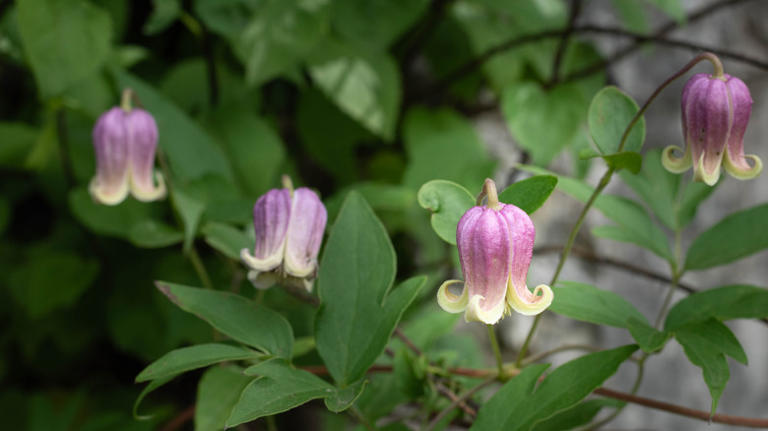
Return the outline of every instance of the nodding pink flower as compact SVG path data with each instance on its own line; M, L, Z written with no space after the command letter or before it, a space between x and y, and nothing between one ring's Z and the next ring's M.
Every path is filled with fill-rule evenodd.
M241 250L241 258L250 269L248 276L256 287L264 288L269 287L279 280L295 283L299 282L310 291L317 268L317 258L327 220L327 211L316 193L306 187L293 190L288 179L287 188L272 189L258 199L254 207L254 219L255 245L253 255L246 249Z
M669 145L662 154L662 162L666 169L674 173L681 173L693 166L694 180L702 181L709 185L714 185L720 177L721 164L731 176L743 180L755 178L762 171L762 161L755 155L744 155L743 140L751 112L752 99L748 87L739 79L724 73L721 77L705 74L695 74L686 84L682 92L681 104L683 131L686 147L682 157L677 157L672 154L675 150L681 151L679 147ZM754 161L751 167L747 159Z
M100 116L93 130L93 141L96 157L97 171L89 186L90 195L98 202L107 205L117 205L125 199L129 192L138 200L147 202L162 199L166 194L166 189L161 173L154 173L154 165L158 136L158 130L154 119L147 111L138 108L126 109L119 107L114 107Z
M461 267L465 278L463 292L458 296L447 289L451 285L462 281L450 280L443 283L438 290L438 303L445 311L456 313L464 311L466 320L494 324L512 310L525 315L539 314L551 304L554 294L548 285L538 285L532 293L527 286L526 279L531 260L535 234L535 229L529 216L521 209L513 205L498 202L495 185L491 180L486 180L484 190L488 200L487 206L476 206L468 210L459 221L457 228L457 243Z

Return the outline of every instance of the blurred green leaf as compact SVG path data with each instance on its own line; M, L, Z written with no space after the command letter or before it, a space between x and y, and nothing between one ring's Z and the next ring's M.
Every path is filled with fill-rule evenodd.
M146 367L136 377L136 382L142 382L174 376L192 370L225 361L233 361L247 359L257 359L262 354L245 348L224 344L211 343L191 346L178 349L169 352Z
M530 215L544 204L556 186L558 181L557 177L549 175L539 175L515 183L504 189L499 195L499 200L504 203L512 204L520 208Z
M546 92L537 84L532 82L517 82L506 87L501 96L501 108L509 130L521 147L531 155L532 163L541 166L547 166L556 155L574 139L584 118L584 99L578 88L572 84L559 85Z
M644 4L644 2L639 0L612 0L612 3L625 27L631 31L639 33L646 33L649 29Z
M313 53L309 70L312 80L328 98L332 100L340 109L371 132L385 140L391 140L394 136L395 127L400 104L401 86L399 73L396 63L389 55L375 54L335 42L329 41Z
M711 415L715 413L720 397L730 377L728 365L725 354L746 365L747 357L740 344L728 327L716 319L709 319L704 321L689 324L674 330L675 337L683 348L686 355L691 362L702 369L704 379L709 389L712 398Z
M31 151L38 137L40 130L26 124L22 123L0 122L0 133L3 143L0 147L0 167L11 169L20 169L24 167L26 158Z
M294 368L282 361L274 359L266 361L246 369L246 375L262 376L251 382L243 391L226 424L228 428L266 416L284 412L314 399L323 398L333 393L334 387L318 377L306 371Z
M266 0L258 3L245 28L237 37L234 49L240 59L245 63L246 73L246 82L250 85L257 85L277 76L295 66L307 56L328 30L328 19L327 15L328 1L324 0L297 2L288 2L280 0Z
M660 9L680 24L684 24L687 19L684 6L681 0L646 0L651 3Z
M131 226L128 236L129 240L136 246L146 248L162 248L182 242L184 238L184 234L177 229L163 222L151 219L146 219L136 223Z
M479 189L485 179L493 174L494 163L471 123L453 111L446 109L433 110L417 107L409 110L405 117L403 127L403 137L408 158L408 165L402 182L415 190L430 180L439 179L453 181L471 190Z
M211 367L201 377L197 392L197 402L195 406L195 415L194 419L195 431L219 431L226 429L226 423L243 390L254 379L244 375L242 368L232 367Z
M138 409L141 403L147 395L172 380L175 376L170 376L168 377L162 378L150 381L142 390L136 399L134 403L132 412L134 419L139 420L147 420L152 418L155 414L151 414L139 415Z
M765 222L768 218L768 203L732 213L710 228L699 235L690 246L686 258L685 268L691 270L705 269L729 263L768 248L768 230L764 228Z
M235 340L256 348L268 354L286 358L290 357L293 341L293 332L291 327L284 317L264 306L259 305L241 296L227 292L188 287L170 283L159 281L156 282L158 289L183 310L194 314L207 322L217 330Z
M619 152L619 147L624 131L640 108L631 97L613 85L604 88L595 95L589 107L588 123L591 134L597 146L603 154L613 154ZM645 120L642 116L639 121L635 124L626 141L622 151L637 152L641 149L645 138Z
M475 198L462 186L453 182L444 180L433 180L426 183L419 189L418 200L421 207L432 212L431 219L431 225L440 238L451 244L456 244L456 231L458 223L463 214L475 204Z
M337 0L332 3L331 15L333 28L347 39L371 46L377 49L384 49L393 42L397 37L414 24L419 17L429 6L429 0L371 0L367 1L347 0Z
M93 76L101 68L109 54L112 36L112 25L109 15L102 9L82 0L22 0L17 3L17 18L26 56L32 67L41 97L47 99L60 94L72 86Z
M203 225L202 232L206 241L210 246L219 251L231 259L236 260L240 260L240 253L242 249L252 247L253 241L247 234L231 226L221 223L210 222Z
M665 328L670 331L690 323L715 318L719 320L768 318L768 289L756 286L742 285L731 285L697 292L678 302L670 309L665 322Z
M154 35L163 31L177 19L178 19L182 11L180 0L153 0L153 8L152 13L142 29L145 35Z
M620 365L638 349L634 344L613 349L589 354L573 360L559 367L546 377L534 392L534 387L539 377L549 365L544 364L528 366L516 377L507 383L487 402L481 407L477 417L470 430L528 430L538 423L553 416L557 413L570 408L587 396L616 372Z
M142 104L154 117L157 123L159 131L159 149L167 155L171 170L176 180L184 183L208 174L216 174L227 180L232 180L231 170L222 150L205 132L202 128L171 102L149 85L126 71L113 67L112 72L119 88L132 88L136 93Z
M603 407L614 407L619 408L625 404L618 400L598 398L583 401L568 409L564 410L545 420L537 423L532 429L534 431L560 431L572 429L590 423Z
M413 190L405 186L370 182L359 182L351 185L340 190L326 201L329 221L335 220L342 205L349 192L354 191L362 195L376 213L381 213L386 211L404 213L412 207L415 201L415 194Z
M204 203L194 197L185 190L175 187L171 189L171 200L176 211L180 218L184 228L184 242L183 247L185 252L188 252L196 235L199 223L204 211L205 207Z
M384 349L390 336L401 316L425 282L425 277L411 278L390 292L396 269L396 256L384 228L362 196L355 192L350 192L332 228L322 256L317 283L321 304L315 319L315 337L318 351L334 380L342 387L359 380Z
M18 304L22 306L31 318L39 318L56 309L72 305L94 281L99 271L99 261L82 257L70 251L41 252L30 255L25 263L12 269L9 275L8 285L10 292Z
M354 403L364 390L367 384L366 377L344 388L336 388L331 394L324 398L324 402L327 409L332 412L337 413L345 411Z
M648 322L644 320L640 320L634 317L629 317L626 322L627 328L632 336L644 352L651 353L658 351L663 347L671 335L669 332L656 330L654 327L650 326Z
M223 144L234 170L235 176L249 196L256 198L267 191L278 182L278 178L285 155L285 151L280 137L267 122L253 114L241 109L224 108L214 113L210 120L211 127Z

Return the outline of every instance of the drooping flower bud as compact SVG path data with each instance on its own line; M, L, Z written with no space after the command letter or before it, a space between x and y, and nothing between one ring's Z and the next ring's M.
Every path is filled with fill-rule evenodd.
M552 303L553 292L547 285L538 285L533 293L527 288L526 279L531 260L535 233L533 223L525 212L514 205L499 203L496 194L495 186L491 180L486 180L484 191L488 198L487 206L476 206L468 210L459 221L457 228L457 244L462 271L465 279L462 295L454 295L447 287L460 281L450 280L443 283L438 292L438 303L445 311L456 313L465 311L465 320L494 324L512 309L522 314L533 315L540 313Z
M735 178L744 180L756 177L762 171L762 162L758 156L744 154L743 139L751 112L752 99L748 87L739 79L724 73L721 77L705 74L695 74L686 84L682 92L681 105L683 131L686 148L682 157L677 157L672 154L678 147L669 145L662 154L662 162L666 169L674 173L681 173L693 166L695 180L704 182L709 185L714 185L720 177L720 166L723 165L726 171ZM751 167L747 159L754 161Z
M158 130L154 119L146 110L132 107L124 102L123 107L114 107L100 116L93 130L93 141L96 157L97 171L89 186L90 194L96 201L106 205L117 205L125 199L129 192L138 200L147 202L163 198L167 192L161 173L153 173L158 136Z
M271 190L258 199L254 207L255 246L253 255L246 249L241 250L241 257L250 270L248 276L255 286L261 288L270 287L274 282L281 280L294 283L299 282L310 291L317 269L317 258L327 220L327 211L316 193L307 188L299 188L294 191L288 182L286 188Z

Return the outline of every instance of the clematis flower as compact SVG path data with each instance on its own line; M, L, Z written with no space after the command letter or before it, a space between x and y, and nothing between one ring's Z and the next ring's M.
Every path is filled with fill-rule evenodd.
M163 198L166 194L166 189L162 175L158 172L154 174L154 165L158 136L158 130L154 118L147 111L124 104L123 107L114 107L100 116L92 132L97 166L97 171L89 186L90 195L98 202L107 205L117 205L125 199L129 192L138 200L147 202Z
M254 230L256 239L253 254L247 249L241 250L241 258L250 269L248 277L256 287L263 288L269 287L279 280L302 284L307 290L311 290L317 267L317 258L327 220L327 211L315 192L307 188L300 188L293 190L288 179L285 188L271 190L259 198L254 206Z
M695 74L686 84L683 90L681 101L683 131L686 148L681 158L672 154L676 150L681 151L680 147L670 146L665 149L662 155L662 162L666 169L674 173L681 173L693 166L694 180L702 181L711 186L718 182L721 164L731 176L743 180L755 178L762 171L762 161L755 155L744 155L743 140L751 112L752 99L748 87L739 79L724 73L721 77L705 74ZM752 159L752 166L748 163L747 159Z
M458 222L456 237L461 267L464 275L464 286L460 296L449 291L449 286L462 282L457 280L446 281L440 286L437 296L439 305L446 311L453 313L465 312L465 320L494 324L512 310L525 315L539 314L551 304L554 294L548 285L538 285L532 293L527 286L526 279L531 260L535 234L535 228L529 216L515 205L499 203L494 182L488 178L484 187L488 205L471 207Z

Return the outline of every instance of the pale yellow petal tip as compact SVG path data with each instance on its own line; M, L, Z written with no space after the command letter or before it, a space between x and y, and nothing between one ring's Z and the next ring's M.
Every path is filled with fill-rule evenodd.
M674 145L669 145L663 151L661 157L662 166L670 172L677 174L687 171L692 165L690 149L686 148L682 157L677 157L672 154L676 151L683 152L681 148Z
M267 289L271 287L277 283L277 278L274 274L267 272L260 272L252 270L248 271L247 278L255 288L260 290Z
M95 177L89 184L89 192L93 200L101 204L109 206L114 206L123 202L127 196L129 189L127 183L122 184L120 188L113 192L105 192L103 188L99 186Z
M160 172L156 172L155 175L157 186L151 186L147 188L140 186L131 178L131 194L138 200L144 202L149 202L159 200L165 198L167 194L167 190L163 176Z
M718 164L715 169L711 172L706 172L704 168L704 156L703 153L694 169L693 180L703 182L710 186L714 186L720 178L720 165Z
M304 287L308 293L311 293L313 289L314 279L303 278L302 281Z
M726 152L724 160L724 169L733 177L740 180L748 180L753 179L760 175L763 167L763 163L759 157L755 155L746 155L745 158L752 160L752 167L748 169L741 168L732 163L727 152Z
M282 259L282 252L276 253L264 259L259 259L252 255L248 249L243 248L240 253L241 260L252 270L256 272L267 272L276 268L280 263Z
M539 314L548 308L552 303L554 295L552 290L548 285L540 284L534 290L533 295L536 299L532 302L528 302L511 292L507 296L507 303L513 310L521 314L530 316Z
M437 297L438 305L445 311L451 313L459 313L465 310L468 304L468 294L467 289L463 288L461 294L457 295L448 290L448 287L454 284L464 283L459 280L447 280L438 288Z
M502 299L489 310L482 310L480 302L485 298L481 295L474 295L469 301L468 305L466 306L465 319L466 322L480 322L491 325L495 324L503 317L506 306L505 301Z

